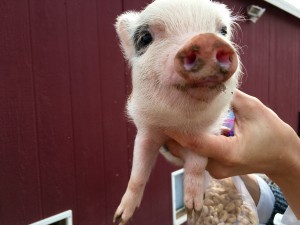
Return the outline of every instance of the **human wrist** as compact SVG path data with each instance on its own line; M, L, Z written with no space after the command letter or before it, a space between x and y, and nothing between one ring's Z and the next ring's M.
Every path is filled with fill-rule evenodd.
M279 186L287 200L288 203L293 210L296 216L300 219L300 195L299 191L300 187L300 140L294 131L293 135L290 132L290 142L286 146L286 148L282 148L282 157L283 159L281 163L277 165L277 169L267 174L271 180Z
M281 180L285 181L290 179L299 178L300 172L300 140L298 136L294 130L290 126L286 124L286 126L283 130L281 136L280 144L274 145L274 148L277 148L277 151L274 152L274 157L272 157L273 165L270 170L265 172L268 176L274 179L279 181Z

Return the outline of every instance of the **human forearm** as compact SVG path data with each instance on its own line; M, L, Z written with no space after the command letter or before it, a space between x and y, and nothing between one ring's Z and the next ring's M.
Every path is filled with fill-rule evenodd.
M299 177L300 179L300 174L296 175L296 174L292 176L291 175L284 177L274 177L270 176L271 179L279 186L285 197L289 205L298 219L300 219L300 182Z
M278 166L278 171L273 172L267 175L279 186L285 197L287 201L297 218L300 219L300 161L300 140L295 132L291 132L290 137L291 135L290 141L286 149L282 149L288 159L285 164Z

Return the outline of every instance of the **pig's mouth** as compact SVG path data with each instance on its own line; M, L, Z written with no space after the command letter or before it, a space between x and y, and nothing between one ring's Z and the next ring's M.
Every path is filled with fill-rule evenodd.
M216 88L221 85L221 86L225 86L223 85L224 79L219 75L211 75L213 76L209 76L199 79L191 80L188 82L183 84L179 84L175 85L177 89L184 90L200 88L208 88L212 89Z
M220 79L220 76L210 76L203 78L199 80L193 81L189 84L186 85L190 88L195 88L208 87L212 88L216 87L221 84L222 84L223 80L224 79Z
M224 78L221 78L220 75L211 75L213 76L209 76L196 80L192 80L186 83L177 84L175 85L176 89L181 91L187 94L191 97L195 98L198 100L209 101L219 93L226 90L226 88L224 82Z

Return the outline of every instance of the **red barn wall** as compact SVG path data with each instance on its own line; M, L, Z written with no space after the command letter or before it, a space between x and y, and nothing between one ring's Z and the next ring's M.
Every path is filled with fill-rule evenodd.
M111 225L113 214L126 187L130 172L135 128L125 118L124 109L126 98L130 92L130 73L120 51L113 25L116 16L126 9L142 9L149 1L127 0L42 0L1 0L0 5L0 187L0 225L15 225L28 224L69 209L73 210L75 225ZM230 7L242 12L249 4L257 4L267 8L265 15L255 24L243 22L236 41L243 48L242 58L245 68L242 89L259 98L276 112L295 129L297 129L300 98L299 94L300 20L266 3L256 0L226 0ZM168 164L160 157L147 186L141 207L137 210L131 223L150 225L171 224L171 191L170 172L178 168Z

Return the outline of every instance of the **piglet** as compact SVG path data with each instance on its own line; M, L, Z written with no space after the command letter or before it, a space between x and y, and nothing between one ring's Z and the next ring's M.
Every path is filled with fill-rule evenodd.
M199 217L203 203L204 183L204 173L207 163L207 159L177 145L173 151L162 146L171 141L169 137L165 135L165 131L174 131L197 135L204 133L218 134L229 109L232 96L238 85L238 80L240 72L240 62L235 48L231 40L234 19L230 11L225 5L207 0L156 0L140 12L128 11L118 17L115 25L125 57L128 61L132 70L132 92L127 103L127 113L137 127L137 134L135 140L132 170L127 189L114 215L114 222L118 221L120 225L126 224L133 214L136 208L140 205L146 183L160 151L172 162L183 165L185 170L184 183L184 202L189 214L191 225Z

